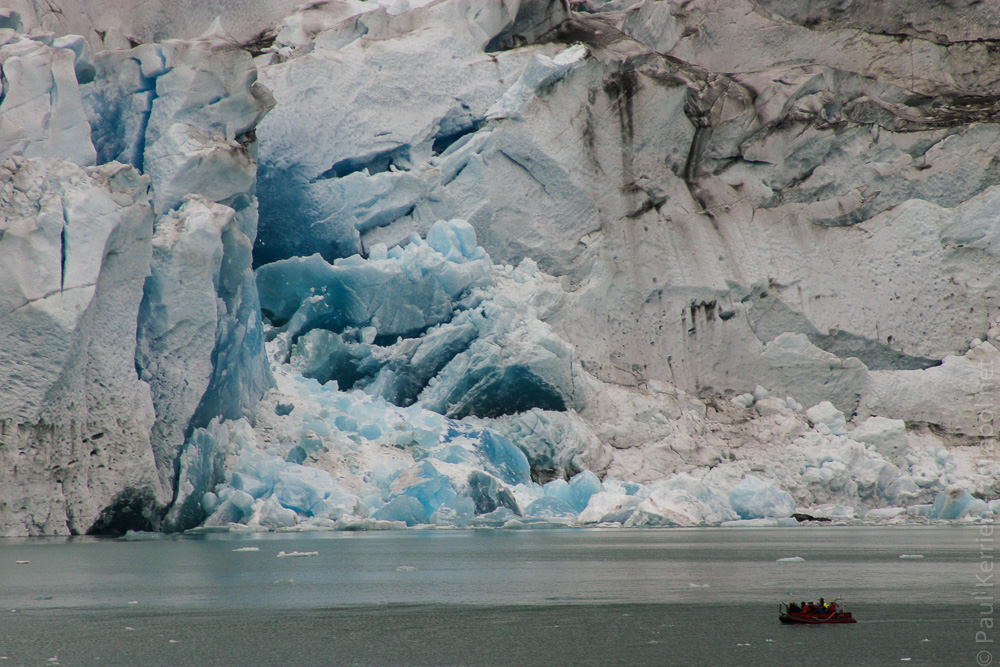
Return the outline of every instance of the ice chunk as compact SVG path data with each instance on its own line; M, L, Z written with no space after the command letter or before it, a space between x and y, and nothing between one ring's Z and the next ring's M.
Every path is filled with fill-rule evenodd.
M242 500L242 496L234 500L227 498L217 506L213 513L201 524L205 527L219 527L242 521L248 514L237 504Z
M374 519L397 522L403 522L406 526L411 527L420 524L428 524L429 520L426 510L419 500L413 497L402 495L395 498L375 512Z
M964 488L956 486L952 486L940 492L934 500L931 518L955 520L967 516L980 514L988 508L985 502L975 498Z
M817 425L821 424L827 427L832 434L837 435L844 435L847 433L846 426L846 420L844 414L828 401L824 401L806 410L806 415L813 424Z
M745 528L746 527L779 527L779 519L773 518L754 518L752 519L743 519L721 522L720 527L732 528L737 527Z
M890 519L905 514L905 509L900 507L888 507L886 508L875 508L868 511L864 516L865 519Z
M574 411L559 412L543 410L535 408L525 412L476 422L504 436L525 453L535 478L542 482L557 478L570 477L582 468L586 468L600 459L601 443L586 422Z
M660 482L650 485L648 496L640 502L632 516L625 523L625 527L640 526L661 526L678 525L683 526L706 525L717 525L724 521L737 519L738 515L732 508L727 498L687 474L680 474L664 482Z
M586 507L579 515L578 519L580 523L605 523L609 522L622 523L626 522L642 500L634 495L628 495L621 493L603 492L591 496Z
M576 508L556 498L549 498L543 497L533 502L527 506L524 512L525 516L550 520L555 519L575 519L578 513Z
M405 496L416 499L421 505L426 516L430 516L444 503L455 498L457 494L450 478L438 471L431 460L425 459L409 469L401 473L395 478L390 486L390 491L393 497Z
M520 515L521 511L512 493L500 484L496 478L481 471L473 471L468 477L469 496L474 501L476 514L488 514L500 507L506 508L516 515Z
M274 487L274 496L283 506L303 514L313 515L313 507L330 495L340 491L338 485L326 471L313 467L290 464L278 474Z
M259 498L271 489L268 484L248 474L239 472L233 472L230 484L234 489L238 489L244 491L255 498Z
M903 461L907 450L905 423L901 420L888 419L883 417L874 416L868 418L849 433L852 439L873 446L882 456L891 461L898 462Z
M543 486L544 496L548 498L552 498L557 499L571 507L575 507L576 499L568 482L562 479L557 479L549 482Z
M910 516L921 516L930 517L934 511L934 504L919 504L917 505L913 505L906 507L906 514Z
M206 516L211 514L218 507L220 500L216 494L212 492L207 492L202 496L201 505Z
M384 337L413 336L452 318L457 300L474 288L491 284L490 264L484 253L473 251L467 259L462 249L474 241L467 238L471 229L462 221L456 220L436 227L437 243L449 252L447 258L419 238L402 249L398 255L384 260L340 260L331 265L318 256L280 261L260 267L257 274L262 306L277 322L284 323L283 331L288 337L304 333L320 325L339 334L349 327L375 327L379 335Z
M461 263L468 260L479 259L485 256L485 251L478 245L475 230L466 220L455 219L450 221L439 220L432 225L426 236L427 243L447 260L456 263Z
M470 522L470 526L479 527L502 527L509 522L519 519L519 516L506 507L499 507L491 512L474 517Z
M464 496L454 498L443 503L434 511L430 518L430 522L439 526L466 527L475 516L475 502L469 497Z
M524 453L503 437L488 430L476 428L470 425L449 420L441 436L441 444L446 445L453 443L470 450L479 460L482 467L505 483L513 485L530 481L530 468ZM460 450L447 448L442 450L456 455ZM471 460L463 456L461 460L466 461Z
M466 416L493 417L521 412L534 408L562 411L570 407L582 407L579 372L573 362L573 348L555 334L551 327L533 318L521 316L495 303L483 303L484 325L490 327L443 367L437 377L419 395L419 401L429 409L459 418Z
M795 502L790 494L752 475L748 475L729 493L729 500L734 510L739 514L742 519L774 518L789 517L795 510Z
M591 497L604 491L602 484L598 477L593 472L588 470L577 474L569 481L570 489L574 501L573 506L577 513L582 512L587 506Z
M794 395L799 400L810 404L818 402L830 402L841 410L852 411L858 406L858 398L868 383L868 368L854 356L842 359L813 345L805 334L784 332L769 342L760 356L765 365L760 371L762 379L772 390ZM822 414L834 418L833 413L824 408Z
M161 532L143 531L128 530L119 540L124 541L155 541L168 539L169 535ZM29 561L15 561L19 564L25 564Z
M298 516L294 510L284 507L281 504L275 496L271 496L262 504L249 523L253 522L255 518L257 524L271 530L279 528L288 527L296 525L298 521Z

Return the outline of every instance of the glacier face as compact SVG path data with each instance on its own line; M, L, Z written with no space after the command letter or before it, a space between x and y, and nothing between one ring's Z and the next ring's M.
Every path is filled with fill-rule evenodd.
M968 8L926 13L895 6L875 16L833 3L804 6L756 1L331 0L302 6L222 0L168 15L158 3L126 4L114 13L100 0L60 0L48 14L25 2L0 11L0 152L2 289L0 459L13 482L0 487L0 534L119 532L129 529L294 529L602 524L642 526L788 523L796 508L844 519L886 506L885 517L991 517L1000 465L994 434L1000 318L997 311L995 60L988 26L969 37Z

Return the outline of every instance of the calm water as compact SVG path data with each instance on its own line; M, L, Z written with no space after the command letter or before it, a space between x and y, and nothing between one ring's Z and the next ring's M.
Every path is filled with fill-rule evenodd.
M0 667L19 665L526 665L985 665L1000 659L1000 647L977 639L1000 641L1000 631L986 628L994 612L980 603L994 591L985 568L992 565L980 527L803 527L782 529L458 531L178 537L165 541L131 542L85 538L0 540ZM845 596L859 623L845 626L781 626L776 618L779 600ZM319 552L312 557L276 557L280 551ZM805 562L777 562L797 555Z

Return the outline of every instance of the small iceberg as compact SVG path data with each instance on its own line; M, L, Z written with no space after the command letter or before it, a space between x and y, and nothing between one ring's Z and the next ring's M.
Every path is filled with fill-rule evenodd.
M152 531L137 531L129 529L125 534L118 538L120 541L152 541L169 539L168 535L162 532Z
M776 562L805 562L804 558L796 556L791 557L786 557L777 559Z
M259 547L241 547L231 550L234 552L259 552Z
M297 551L287 552L283 551L279 551L277 555L278 558L287 557L305 557L318 556L320 552L316 551L301 552Z
M925 557L921 554L902 554L898 557L901 559L922 559Z

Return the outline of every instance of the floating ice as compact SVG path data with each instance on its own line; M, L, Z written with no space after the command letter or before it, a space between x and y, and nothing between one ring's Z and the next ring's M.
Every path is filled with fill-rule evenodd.
M726 528L734 528L738 527L742 528L765 527L778 527L783 525L779 522L783 519L769 518L755 518L753 519L744 519L729 521L723 521L719 526ZM792 520L795 524L799 523L793 519Z
M905 514L906 512L905 508L897 507L889 507L885 508L875 508L868 511L864 516L865 519L891 519Z
M128 530L123 536L118 539L124 541L157 541L159 540L168 539L168 535L160 532Z

